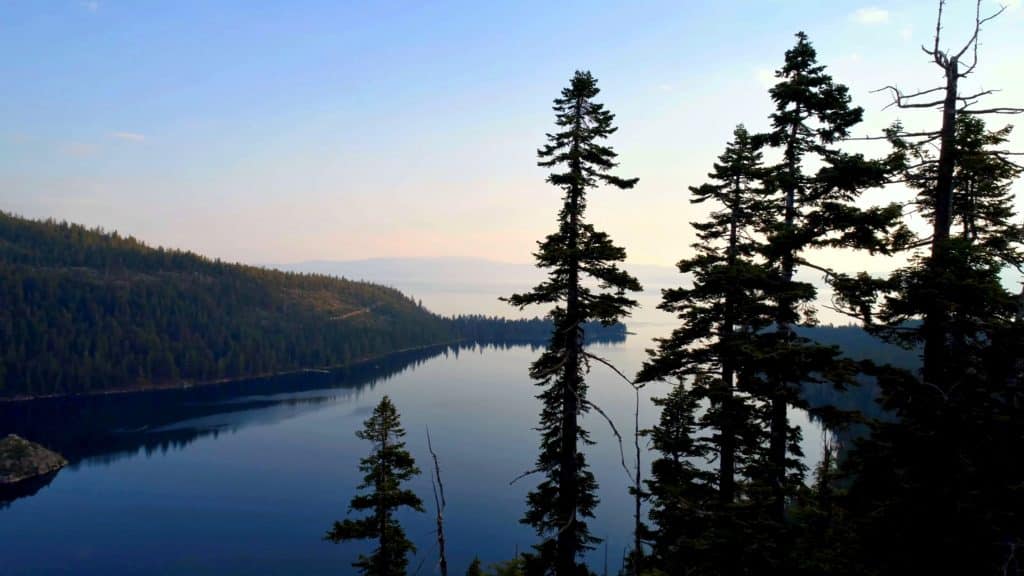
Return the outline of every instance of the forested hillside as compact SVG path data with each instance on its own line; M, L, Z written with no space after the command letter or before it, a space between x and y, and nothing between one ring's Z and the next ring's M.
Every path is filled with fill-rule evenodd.
M31 221L0 212L0 384L0 395L38 395L230 378L299 368L335 365L404 348L454 340L451 324L392 288L318 275L288 273L216 261L182 251L149 248L135 239L64 223Z
M481 316L444 317L433 314L396 289L324 275L286 272L211 260L192 253L148 247L137 239L66 223L33 221L0 212L0 351L0 396L32 396L211 381L306 368L334 366L407 348L464 340L487 342L544 341L551 333L551 321L541 318L514 320ZM587 329L592 338L620 340L625 337L625 325L603 327L596 323Z

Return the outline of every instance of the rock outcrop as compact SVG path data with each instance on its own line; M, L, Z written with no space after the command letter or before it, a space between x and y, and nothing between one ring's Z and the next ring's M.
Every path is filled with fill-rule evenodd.
M68 463L62 456L39 445L12 434L0 440L0 486L12 485L56 472Z

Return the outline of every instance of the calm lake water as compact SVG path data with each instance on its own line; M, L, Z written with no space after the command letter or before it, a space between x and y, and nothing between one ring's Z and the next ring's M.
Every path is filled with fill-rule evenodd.
M0 407L0 435L14 431L61 451L72 463L35 494L0 505L0 575L91 574L349 574L349 563L369 546L327 543L321 538L334 520L343 518L358 480L357 463L370 447L353 435L382 396L388 394L400 410L409 449L425 472L412 484L429 511L401 516L408 535L420 548L409 569L420 574L437 574L433 510L425 430L428 425L440 460L449 504L445 514L451 573L460 575L475 555L486 563L508 559L538 540L529 528L519 524L526 493L537 479L528 477L510 486L511 479L531 468L536 454L537 389L527 377L527 367L540 351L527 346L439 349L402 354L337 374L312 373L217 386L70 400L46 400ZM589 414L584 422L597 444L588 450L590 464L600 484L600 502L591 531L606 541L610 572L616 572L630 540L631 504L617 441L598 414ZM603 408L625 435L633 426L634 394L627 384L596 363L589 377L591 399ZM634 374L653 338L672 328L661 319L640 319L629 326L636 333L620 344L593 344L593 351ZM650 385L641 393L641 426L650 426L658 416L649 397L666 393L667 385ZM821 432L801 414L792 415L805 426L805 451L812 462L818 458ZM594 570L603 570L605 544L588 557Z

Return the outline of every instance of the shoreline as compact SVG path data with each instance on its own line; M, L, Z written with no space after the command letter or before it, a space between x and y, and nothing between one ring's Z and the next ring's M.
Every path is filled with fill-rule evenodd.
M462 339L409 347L357 359L345 364L338 364L315 367L306 367L242 376L192 382L181 381L172 383L148 384L71 393L57 393L34 395L16 395L8 397L0 396L0 405L61 398L90 397L129 394L165 390L180 390L198 387L207 387L244 381L278 377L306 373L329 373L403 353L462 344L491 345L502 343L509 345L542 345L547 341L529 339L487 340ZM598 339L593 342L605 342L605 339ZM607 340L612 343L617 340Z
M208 387L232 383L306 373L329 373L403 353L449 346L469 341L463 339L404 348L357 359L347 363L316 367L307 367L242 376L192 382L167 383L114 388L93 391L72 393L58 393L35 395L17 395L9 397L0 397L0 404L10 404L49 399L119 395L165 390L180 390L198 387Z

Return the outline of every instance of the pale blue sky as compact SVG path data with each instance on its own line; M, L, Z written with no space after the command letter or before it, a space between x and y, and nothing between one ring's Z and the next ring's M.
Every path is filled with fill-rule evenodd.
M932 86L940 77L916 47L931 40L935 2L752 1L748 2L415 2L257 1L183 2L0 0L0 208L33 217L57 217L130 233L150 242L253 263L397 256L467 256L526 262L536 240L551 230L559 196L535 165L535 153L552 121L550 102L576 69L590 69L600 80L603 101L617 114L620 131L612 142L622 156L622 175L641 177L635 191L595 191L591 219L627 248L632 262L668 265L686 254L692 238L687 222L700 216L686 201L686 186L700 183L737 122L763 128L770 105L765 88L797 30L805 30L834 75L851 86L856 102L869 110L865 131L890 123L896 114L882 111L886 98L868 91L893 82L912 90ZM976 84L1005 90L995 102L1024 103L1024 10L1015 6L985 30ZM949 43L961 42L972 1L950 0ZM931 122L934 114L903 115Z

